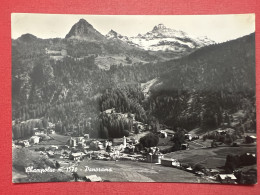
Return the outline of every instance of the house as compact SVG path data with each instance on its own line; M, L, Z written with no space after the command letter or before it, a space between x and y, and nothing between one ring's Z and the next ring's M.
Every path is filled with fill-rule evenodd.
M161 164L161 159L165 156L163 154L159 153L151 154L150 152L146 157L147 162L153 163L157 163Z
M94 150L99 150L104 149L104 147L102 143L99 141L95 140L90 143L90 148Z
M215 175L219 174L219 170L215 169L209 169L208 172L209 172L211 176L215 176Z
M52 145L49 147L51 150L58 150L60 148L58 146Z
M102 181L101 177L99 177L95 175L91 175L89 176L85 176L83 179L88 182L102 182Z
M217 130L216 133L220 135L226 135L227 131L225 130Z
M72 147L76 147L77 145L77 139L76 138L72 138L72 136L69 142L70 146Z
M252 143L256 142L257 138L257 137L252 135L250 136L246 136L245 138L245 142L248 143Z
M189 144L182 144L181 146L181 150L185 150L189 149Z
M38 136L33 136L30 138L30 142L34 144L38 144L40 141L40 137Z
M49 133L51 134L55 134L55 131L54 130L50 130Z
M174 136L175 132L173 130L167 129L162 130L167 133L167 136L172 137Z
M110 114L115 112L115 108L111 108L113 109L108 109L104 111L106 114Z
M232 184L236 183L237 178L236 178L234 174L220 174L217 176L217 180L221 182L222 183L234 183Z
M25 147L29 147L30 145L28 140L23 140L24 146Z
M167 133L165 131L161 130L160 132L160 136L163 138L167 138Z
M185 139L191 141L192 139L192 135L190 134L185 134Z
M75 153L70 154L69 159L72 160L81 160L83 158L84 154L85 153L79 152Z
M84 138L87 139L89 139L90 138L89 134L84 134Z
M71 137L69 143L71 147L75 147L79 145L77 144L84 145L85 141L85 138L83 137Z
M180 163L177 163L179 162L175 159L169 158L161 158L161 165L170 167L175 166L180 166Z
M48 127L54 129L55 128L55 124L54 124L50 122L48 122Z
M52 151L48 151L47 153L48 157L53 158L54 156L54 152Z

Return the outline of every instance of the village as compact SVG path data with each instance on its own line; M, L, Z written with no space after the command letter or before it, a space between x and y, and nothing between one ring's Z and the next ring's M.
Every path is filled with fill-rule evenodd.
M141 163L141 165L149 168L154 171L156 167L166 167L170 170L177 169L192 174L194 178L200 178L210 183L237 183L237 178L235 173L238 169L233 172L229 173L219 166L214 166L215 163L207 163L211 165L207 167L206 157L201 161L200 157L209 153L232 149L237 153L241 152L239 146L246 146L245 154L245 158L256 162L256 155L253 147L256 143L256 138L255 134L247 134L242 139L238 140L231 145L221 145L214 142L204 141L205 134L203 137L196 134L196 132L185 133L185 143L181 144L181 150L173 152L171 149L170 141L174 136L176 132L169 129L163 129L157 132L159 139L159 144L155 147L151 147L140 150L138 146L141 138L150 133L140 121L135 121L140 131L137 135L132 133L127 137L125 136L121 138L107 139L91 138L89 134L84 134L84 136L73 136L72 132L65 135L60 134L54 130L54 124L50 123L47 129L34 128L34 135L27 139L13 141L12 148L17 150L24 148L37 153L49 159L52 163L53 168L65 171L69 170L69 174L72 174L75 181L106 181L95 172L89 175L81 169L76 168L84 163L86 168L92 162L100 161L99 163L104 162L104 166L108 162L113 162L117 165L130 162ZM228 134L230 130L226 129L222 130L218 129L211 134L224 135ZM218 165L225 165L225 155ZM252 170L248 169L248 175L256 173ZM198 161L194 163L196 156ZM105 112L110 113L111 109ZM208 138L211 135L207 134Z

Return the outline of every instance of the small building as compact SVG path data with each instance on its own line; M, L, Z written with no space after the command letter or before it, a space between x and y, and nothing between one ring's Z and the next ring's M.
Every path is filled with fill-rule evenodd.
M90 182L102 182L102 181L101 177L99 177L95 175L88 175L90 176L86 176L82 179L85 181Z
M30 144L28 140L23 140L24 146L25 147L29 147L30 145Z
M192 135L190 134L185 134L185 139L191 141L192 139Z
M187 144L182 144L181 146L181 150L185 150L189 149L189 144L185 143Z
M55 134L55 131L51 129L49 132L51 134Z
M115 108L111 108L113 109L108 109L104 111L106 114L111 114L115 112Z
M90 146L90 149L97 150L105 149L104 148L104 147L102 143L99 141L95 140L91 142L89 146Z
M54 152L52 151L48 151L47 153L48 157L53 158L54 156Z
M166 132L168 137L174 137L175 132L173 130L167 129L162 130L165 132Z
M87 139L89 139L90 138L89 134L84 134L84 138Z
M83 153L81 152L76 152L78 153L74 153L70 154L69 159L72 160L81 160L83 157Z
M250 136L246 136L245 138L245 142L248 143L252 143L256 142L257 138L257 137L252 135Z
M58 150L60 148L58 146L52 145L49 147L51 150Z
M160 153L154 154L149 153L149 155L148 153L146 157L147 161L147 162L152 163L157 163L161 164L161 160L164 156L164 155Z
M160 136L163 138L167 138L167 133L165 131L161 130L160 132Z
M77 139L76 138L72 138L72 136L69 142L70 146L72 147L76 147L77 145Z
M209 169L208 171L211 176L215 176L215 175L219 174L219 170L215 169Z
M225 130L217 130L216 133L220 135L226 135L227 133L227 131Z
M234 174L220 174L217 176L217 180L221 182L222 183L236 183L237 178L236 178Z
M179 162L175 159L169 158L161 158L161 165L171 167L175 165L180 164L176 162Z
M30 138L30 142L34 144L38 144L40 141L40 137L38 136L33 136Z

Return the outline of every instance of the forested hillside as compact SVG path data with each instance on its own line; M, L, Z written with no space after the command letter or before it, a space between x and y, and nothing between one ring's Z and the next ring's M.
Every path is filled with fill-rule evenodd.
M201 127L206 129L218 127L221 123L226 122L223 116L228 113L229 115L239 110L243 110L254 115L248 120L253 120L255 125L255 35L251 34L242 38L213 46L207 46L179 60L175 60L167 63L172 63L173 67L159 77L160 78L151 90L151 94L148 105L154 116L159 117L161 122L174 127L179 126L190 129L197 127Z
M43 118L57 125L55 130L65 133L69 130L76 129L82 134L87 133L104 138L111 137L120 137L132 131L133 125L130 119L115 114L107 115L104 111L114 108L116 113L122 113L134 114L137 120L152 126L151 130L158 130L159 123L174 129L178 127L189 129L200 127L206 129L216 128L224 122L232 120L229 116L241 109L248 113L250 120L255 121L255 62L254 33L236 40L204 47L180 59L159 61L165 54L150 52L129 45L119 40L98 39L95 30L91 29L94 39L90 40L78 39L82 34L72 32L64 39L41 39L29 34L24 35L12 42L12 118L17 121L13 128L15 132L15 138L26 136L32 132L32 128L21 128L21 122L31 119ZM127 65L109 64L108 69L104 69L97 65L97 57L106 56L105 61L111 55L117 55L126 60ZM145 97L140 85L157 77L156 83L150 88L149 97ZM133 58L138 58L140 62L132 62Z

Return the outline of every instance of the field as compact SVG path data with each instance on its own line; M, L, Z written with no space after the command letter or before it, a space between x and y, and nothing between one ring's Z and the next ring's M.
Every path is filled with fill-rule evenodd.
M248 146L247 148L246 146L240 147L227 147L222 146L224 147L212 148L204 148L191 150L179 151L170 153L164 156L179 160L181 163L185 163L193 165L197 164L201 164L207 168L216 168L221 167L225 165L226 157L229 154L235 155L239 155L243 154L247 152L252 153L256 153L256 149L257 148Z
M143 162L125 161L111 161L89 160L89 161L85 160L79 163L78 169L79 167L78 173L80 176L93 175L93 174L99 176L103 179L115 182L123 181L136 182L188 182L186 183L193 182L198 182L213 183L213 181L200 177L196 176L193 174L185 171L170 167L165 167L161 165L152 164ZM111 168L113 172L85 172L85 166L92 168Z

